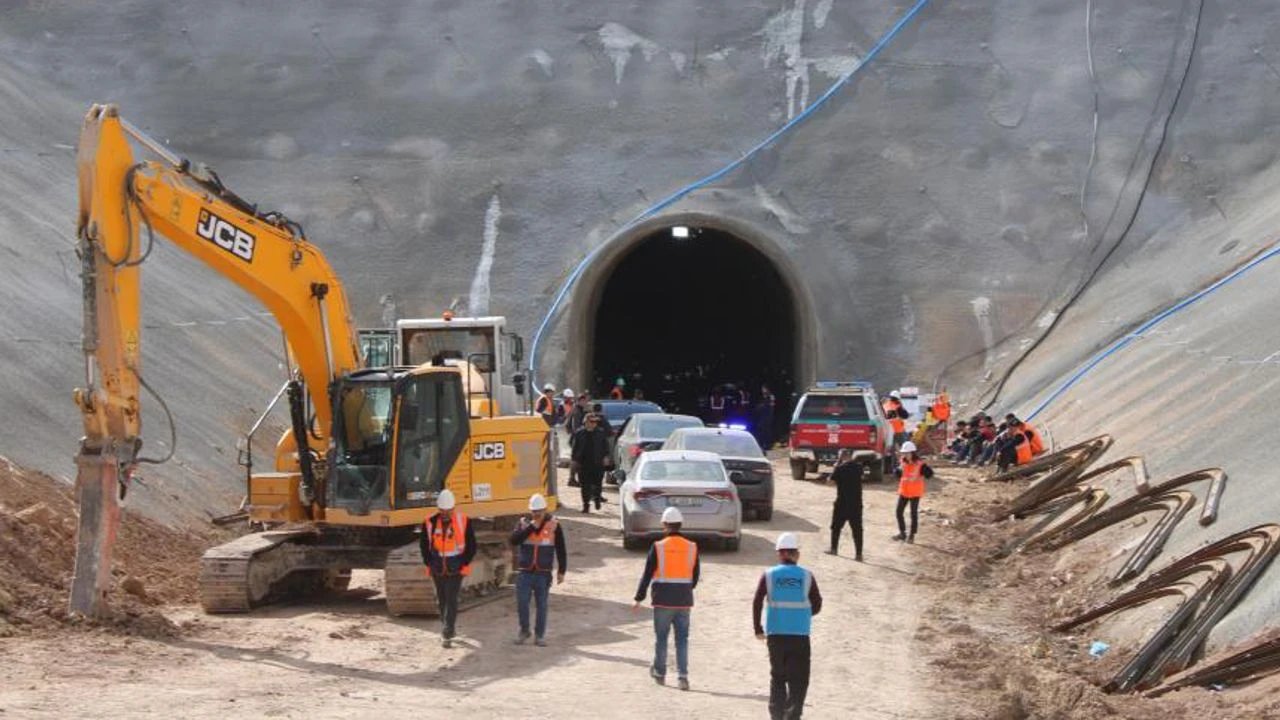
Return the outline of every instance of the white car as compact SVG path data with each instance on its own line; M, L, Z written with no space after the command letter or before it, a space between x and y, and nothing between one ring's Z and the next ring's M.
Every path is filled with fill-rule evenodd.
M727 550L739 550L742 534L742 513L737 488L730 480L718 455L709 452L686 450L655 450L641 454L630 472L623 474L619 495L620 519L624 545L627 549L638 549L647 542L663 537L661 517L667 507L677 507L685 519L680 532L693 540L712 540L722 543Z

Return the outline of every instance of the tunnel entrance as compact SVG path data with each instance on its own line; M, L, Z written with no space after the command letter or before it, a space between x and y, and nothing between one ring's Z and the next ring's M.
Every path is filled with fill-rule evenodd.
M697 415L708 421L748 425L757 436L780 437L787 423L797 376L799 327L796 297L774 263L750 243L729 232L715 228L677 225L662 227L634 242L602 281L594 316L589 375L596 398L608 392L617 377L625 378L628 399L637 391L672 412ZM771 421L761 406L762 386L767 386L777 398ZM742 404L740 391L745 391L747 402Z

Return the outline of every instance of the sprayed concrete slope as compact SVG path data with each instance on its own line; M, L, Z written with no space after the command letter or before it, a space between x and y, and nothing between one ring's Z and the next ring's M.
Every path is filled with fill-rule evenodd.
M79 422L67 393L80 377L78 284L70 237L74 214L73 144L83 108L107 100L185 155L211 163L238 193L302 221L345 278L360 322L378 324L388 293L402 316L433 314L453 300L504 315L528 338L561 281L581 257L655 200L724 164L814 101L907 7L870 1L791 0L754 3L661 1L648 2L308 4L292 10L158 1L117 3L109 15L67 1L13 6L0 11L0 92L3 97L0 242L13 259L0 267L0 371L4 372L5 454L22 463L67 476ZM813 363L817 375L928 382L941 373L953 386L984 390L1107 252L1141 206L1122 244L1046 344L1015 374L999 405L1025 403L1109 337L1224 271L1268 242L1280 63L1268 44L1280 7L1096 0L1087 44L1083 0L1043 2L935 2L839 98L749 165L676 206L748 226L790 264L818 327ZM1233 475L1222 519L1212 532L1224 534L1270 509L1243 499L1265 476L1265 460L1237 460L1270 430L1261 392L1274 365L1214 364L1213 355L1265 358L1280 335L1260 316L1273 290L1263 276L1238 285L1187 317L1186 340L1212 348L1204 354L1161 355L1155 341L1129 352L1047 416L1061 438L1106 428L1153 458L1153 473L1220 463ZM278 333L249 298L168 247L160 247L147 270L147 375L177 409L180 463L150 472L133 502L148 512L186 519L229 511L240 498L233 440L279 383ZM1186 393L1142 393L1130 416L1116 416L1101 398L1130 377L1176 379ZM549 342L543 367L554 377L571 336L561 322ZM165 434L163 417L151 413L147 425L154 451ZM1200 542L1202 534L1177 534L1170 553ZM1238 635L1253 625L1239 612L1226 627Z

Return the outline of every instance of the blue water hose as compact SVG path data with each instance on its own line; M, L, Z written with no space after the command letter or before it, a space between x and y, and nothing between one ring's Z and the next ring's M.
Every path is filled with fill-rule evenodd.
M854 68L837 80L813 103L738 158L712 173L684 186L646 209L624 225L615 233L615 237L633 226L671 206L694 191L714 183L741 166L809 117L845 86L929 4L932 0L917 0L914 6L908 11L883 35ZM565 280L546 312L532 339L529 358L533 387L537 387L537 358L543 336L567 295L583 272L609 243L605 242L589 251Z
M1217 281L1160 312L1129 333L1114 341L1104 349L1089 359L1085 364L1058 387L1026 416L1026 420L1032 420L1069 389L1075 385L1106 359L1117 353L1172 316L1182 311L1247 273L1264 262L1280 254L1280 245L1276 245Z

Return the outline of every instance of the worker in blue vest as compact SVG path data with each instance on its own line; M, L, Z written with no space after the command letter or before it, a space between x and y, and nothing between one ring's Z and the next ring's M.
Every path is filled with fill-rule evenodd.
M810 675L810 634L812 617L821 612L822 598L812 572L798 565L799 544L795 533L786 532L780 535L775 545L780 563L762 573L753 602L753 622L756 638L767 641L771 674L769 708L771 720L799 720L802 716Z

